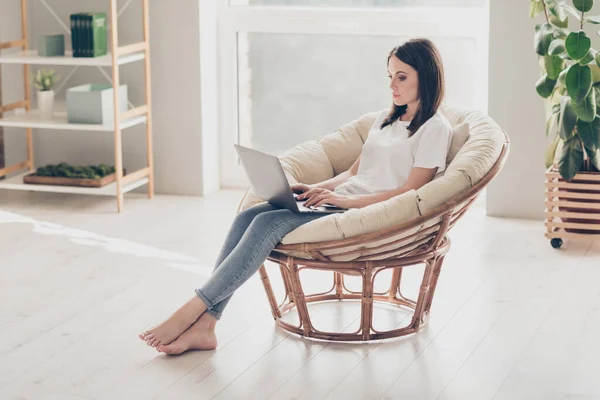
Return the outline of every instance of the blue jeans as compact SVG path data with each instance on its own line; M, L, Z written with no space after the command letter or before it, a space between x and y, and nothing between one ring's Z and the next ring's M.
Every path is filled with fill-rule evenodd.
M231 298L232 294L258 270L272 251L285 235L302 225L319 218L328 215L317 213L296 213L267 203L263 203L246 209L237 215L231 227L216 263L213 273L208 280L202 287L195 290L196 295L208 306L207 312L219 320L224 309Z

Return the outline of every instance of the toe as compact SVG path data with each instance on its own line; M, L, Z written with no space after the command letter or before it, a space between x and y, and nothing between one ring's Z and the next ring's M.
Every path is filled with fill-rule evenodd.
M174 355L182 353L182 349L177 344L173 343L174 344L164 345L160 345L159 344L158 349L160 352L164 352L165 354Z

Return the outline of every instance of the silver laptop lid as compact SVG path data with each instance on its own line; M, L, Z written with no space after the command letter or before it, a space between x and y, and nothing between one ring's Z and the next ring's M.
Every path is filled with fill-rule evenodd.
M242 164L250 181L254 193L259 197L273 204L293 211L298 212L299 210L280 162L277 157L262 152L234 144L235 148L238 153Z

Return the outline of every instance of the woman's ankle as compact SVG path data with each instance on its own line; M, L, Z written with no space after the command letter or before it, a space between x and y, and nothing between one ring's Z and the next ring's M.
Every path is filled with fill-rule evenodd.
M214 330L217 322L218 320L211 314L207 312L204 312L200 317L197 322L200 325L205 329Z

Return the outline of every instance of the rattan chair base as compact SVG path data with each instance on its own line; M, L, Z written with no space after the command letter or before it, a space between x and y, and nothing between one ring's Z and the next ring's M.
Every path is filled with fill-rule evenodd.
M281 270L285 292L285 299L279 305L276 299L265 266L261 267L260 274L270 303L272 314L276 322L282 329L304 337L332 341L368 341L393 338L415 333L422 329L428 321L433 297L445 255L449 249L450 241L446 236L435 250L425 251L414 257L373 261L347 262L335 262L320 260L310 260L292 257L275 251L269 256L269 260L278 263ZM333 301L360 300L361 304L360 326L357 331L348 333L338 332L327 332L316 329L312 323L308 304ZM374 301L412 310L412 317L408 325L397 329L382 331L376 330L373 326L373 311ZM299 273L303 268L333 272L333 287L327 292L305 295ZM425 263L425 268L417 300L412 300L403 296L400 290L403 268ZM377 274L388 269L393 269L389 289L384 293L372 291ZM362 292L349 290L344 283L344 274L362 276ZM297 326L285 321L282 317L293 309L297 310L300 322Z
M505 141L500 154L492 168L470 188L418 217L392 227L347 238L323 242L283 244L279 243L267 258L279 264L285 289L285 299L278 305L264 264L259 270L273 315L278 325L288 331L305 337L333 341L368 341L398 337L418 332L428 321L432 302L445 254L449 251L450 242L446 234L465 213L488 183L498 174L505 162L509 151L509 140L505 133ZM357 299L361 301L360 329L351 333L318 331L312 324L307 304L334 300ZM373 303L379 301L408 308L414 311L410 323L402 328L379 332L373 328ZM329 292L305 295L298 271L305 268L334 272L333 288ZM403 268L422 263L426 265L417 300L406 299L399 291ZM373 293L374 279L379 272L392 268L393 272L389 289L386 293ZM362 276L362 292L350 292L344 286L344 275ZM295 326L283 320L282 316L295 307L299 317L299 325ZM351 261L331 261L353 256L359 257ZM238 211L242 208L243 199Z

